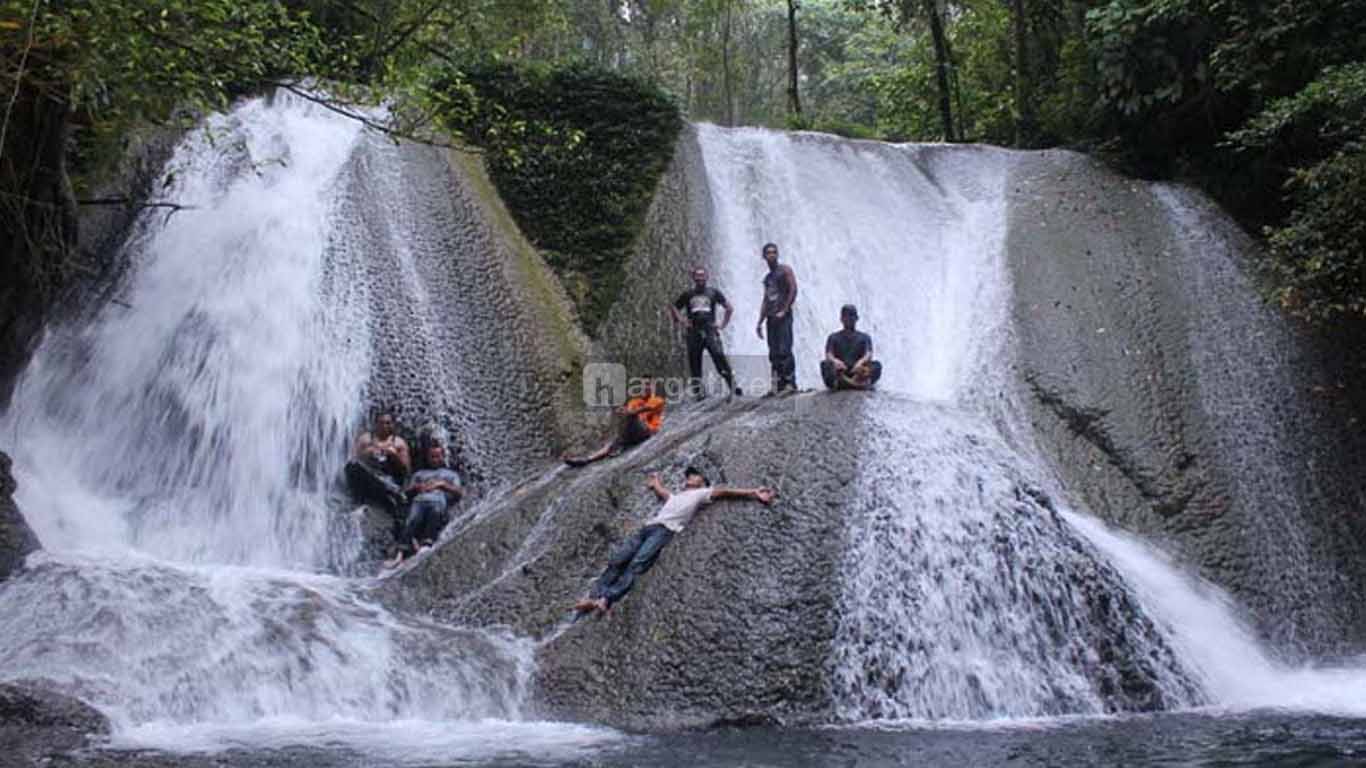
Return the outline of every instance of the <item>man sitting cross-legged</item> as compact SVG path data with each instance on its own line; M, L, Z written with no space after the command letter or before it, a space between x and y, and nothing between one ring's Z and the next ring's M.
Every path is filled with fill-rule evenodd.
M869 335L857 330L858 312L853 304L845 304L841 310L842 330L829 335L826 346L826 357L821 363L821 373L826 386L832 390L849 389L867 390L873 388L882 374L882 363L873 359L873 342Z
M656 514L611 553L607 567L595 583L589 595L576 603L575 610L581 612L595 611L603 614L627 594L638 577L650 569L668 542L689 523L700 507L713 501L730 499L755 500L767 506L777 495L771 488L763 487L753 489L711 488L700 470L689 466L685 471L685 488L673 493L661 483L658 475L651 475L646 485L664 504Z

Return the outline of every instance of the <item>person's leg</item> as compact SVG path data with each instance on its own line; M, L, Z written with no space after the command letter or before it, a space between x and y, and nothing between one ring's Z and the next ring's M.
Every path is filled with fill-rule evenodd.
M614 581L604 589L599 596L606 599L608 609L620 601L632 588L637 578L645 573L653 566L662 550L672 538L673 532L663 525L651 525L642 529L641 543L627 564Z
M402 503L403 495L400 487L389 477L376 468L361 460L352 460L345 465L344 471L349 490L358 501L382 506L392 512Z
M434 504L422 522L422 526L417 533L417 539L420 546L426 546L437 541L450 520L449 510L446 505Z
M582 600L576 605L577 609L582 610L599 607L595 602L602 601L601 607L606 607L606 596L625 571L644 543L647 535L646 528L639 528L612 550L606 567L592 587L586 600Z
M729 364L719 332L715 329L710 329L706 335L705 346L719 375L723 378L729 390L736 394L743 394L736 389L733 372Z
M778 332L779 322L770 317L765 320L766 328L765 337L768 348L771 373L771 383L770 394L776 393L782 386L782 377L783 353Z
M439 505L429 500L419 499L411 503L409 511L399 537L398 544L400 550L410 556L415 553L417 546L415 542L420 540L422 533L429 525L431 517L440 513Z
M784 317L770 320L768 331L770 342L770 358L773 362L779 389L787 388L796 389L795 372L795 360L792 352L793 340L793 318L790 310Z
M820 370L822 379L826 387L832 390L838 389L839 384L833 363L829 359L820 361Z
M704 333L698 329L694 328L688 330L686 340L690 378L688 386L690 395L696 396L702 393L702 356L703 350L706 345Z
M866 366L867 371L866 375L867 379L867 385L871 387L877 383L882 374L882 365L880 361L873 360L868 362Z

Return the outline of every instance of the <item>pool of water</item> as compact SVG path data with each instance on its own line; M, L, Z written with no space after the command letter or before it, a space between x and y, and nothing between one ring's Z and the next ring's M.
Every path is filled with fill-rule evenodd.
M98 749L54 758L49 764L91 768L99 766L294 768L351 768L390 766L445 768L459 766L578 766L598 768L657 766L663 768L829 766L960 768L967 766L1057 767L1078 766L1290 766L1298 768L1366 765L1366 720L1270 712L1241 713L1199 712L1146 716L1008 721L995 723L920 723L820 729L750 728L658 735L628 735L589 726L524 723L410 723L371 727L360 724L291 728L284 726L235 732L205 730L177 733L175 752L147 747L167 734L145 733L124 734Z

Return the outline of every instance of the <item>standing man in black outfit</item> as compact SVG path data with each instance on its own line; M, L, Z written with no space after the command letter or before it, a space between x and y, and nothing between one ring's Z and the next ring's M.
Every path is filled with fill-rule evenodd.
M826 356L820 367L825 385L832 390L847 389L870 390L880 378L882 371L881 363L872 359L873 345L870 335L855 330L859 312L853 304L847 304L842 307L840 316L843 329L828 336L825 350Z
M732 306L720 291L707 285L708 273L703 267L693 269L693 288L681 294L669 309L676 323L681 323L686 329L688 358L690 373L689 391L696 397L706 397L705 391L701 384L703 349L708 352L717 371L733 394L741 396L742 392L735 384L732 371L723 349L720 333L729 323L733 310ZM724 314L718 326L716 320L717 306L724 308Z
M797 295L797 282L793 270L788 266L778 262L778 246L772 242L763 246L762 253L770 271L764 276L764 294L756 332L760 339L765 338L765 324L768 332L767 340L773 380L773 390L768 394L782 394L797 391L795 376L795 359L793 355L793 330L792 307Z

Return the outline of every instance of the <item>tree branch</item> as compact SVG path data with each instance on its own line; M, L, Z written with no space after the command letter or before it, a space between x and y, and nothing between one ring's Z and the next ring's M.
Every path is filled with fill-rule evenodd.
M167 201L137 201L126 197L121 198L106 198L78 199L76 204L84 206L125 206L139 208L161 208L170 209L172 213L182 210L196 210L197 206L181 204Z

